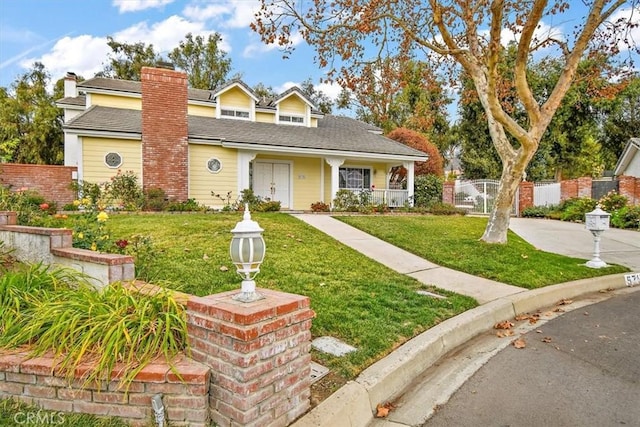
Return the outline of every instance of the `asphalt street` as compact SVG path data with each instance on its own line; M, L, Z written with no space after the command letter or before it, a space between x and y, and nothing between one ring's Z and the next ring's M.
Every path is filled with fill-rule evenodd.
M640 426L640 291L630 289L618 293L607 300L566 313L523 335L527 347L519 349L509 345L481 367L422 427L507 426L513 427L616 426Z

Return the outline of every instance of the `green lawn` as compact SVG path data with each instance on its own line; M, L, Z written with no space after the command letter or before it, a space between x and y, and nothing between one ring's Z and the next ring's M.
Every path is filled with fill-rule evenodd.
M592 269L584 266L585 260L544 252L537 249L512 232L508 233L508 243L503 245L487 244L479 240L483 234L488 218L460 216L335 216L340 220L437 264L478 276L525 288L532 289L568 281L629 271L626 267L615 266L599 269Z
M313 352L315 359L347 379L355 377L360 371L410 338L446 319L475 306L475 301L470 298L441 291L436 291L449 297L444 301L415 294L418 289L434 290L413 279L395 272L338 243L329 237L292 216L281 213L255 213L251 216L265 229L264 236L267 248L265 260L256 281L258 286L309 296L317 316L313 322L312 333L314 337L329 335L340 339L356 347L358 351L341 358ZM107 223L114 237L127 239L135 234L150 235L158 252L146 269L150 282L161 283L200 296L238 288L241 280L230 261L229 255L230 231L241 218L241 213L211 213L207 214L113 214Z

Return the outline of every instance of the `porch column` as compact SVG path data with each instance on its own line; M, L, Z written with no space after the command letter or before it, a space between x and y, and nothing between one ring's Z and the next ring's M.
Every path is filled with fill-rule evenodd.
M242 190L250 188L250 162L255 159L257 153L250 151L239 151L237 159L238 163L237 186L238 184L237 192L240 197Z
M408 195L409 205L413 207L414 205L414 162L403 162L403 166L407 171L407 189Z
M328 157L324 159L331 168L331 198L330 203L332 209L333 207L333 202L339 189L339 168L344 162L345 158L338 158Z

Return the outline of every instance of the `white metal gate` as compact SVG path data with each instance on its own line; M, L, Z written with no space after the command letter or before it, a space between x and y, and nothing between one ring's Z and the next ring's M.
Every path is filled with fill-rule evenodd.
M456 180L455 187L454 203L456 207L467 209L470 213L481 214L488 214L492 211L498 191L499 185L499 180ZM518 211L516 205L518 197L516 196L513 209L513 215Z

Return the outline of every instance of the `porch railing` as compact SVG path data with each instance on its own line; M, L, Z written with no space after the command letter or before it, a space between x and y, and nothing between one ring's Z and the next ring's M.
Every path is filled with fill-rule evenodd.
M407 190L397 189L379 189L367 190L349 189L361 199L367 200L372 204L379 205L384 204L389 207L402 207L409 204L409 194Z

